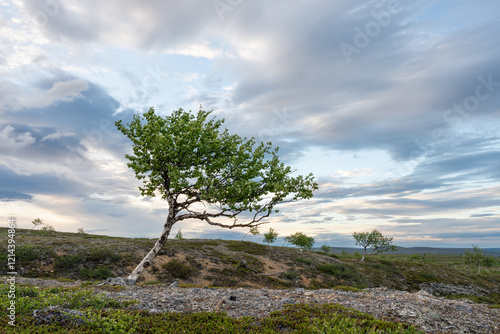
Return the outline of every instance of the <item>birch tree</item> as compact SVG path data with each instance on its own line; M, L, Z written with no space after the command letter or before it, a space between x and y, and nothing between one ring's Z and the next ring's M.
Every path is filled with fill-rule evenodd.
M371 250L371 255L375 255L381 253L390 251L394 251L397 249L395 244L393 242L393 237L386 237L379 231L375 229L371 232L353 232L353 237L356 245L363 247L363 253L361 261L364 261L367 250L369 247Z
M134 115L130 124L124 125L121 120L115 123L118 129L132 141L133 153L125 156L129 161L128 165L143 184L139 188L141 195L151 197L160 196L168 204L168 213L160 236L153 247L127 278L134 282L151 263L166 242L173 225L178 222L191 219L204 220L207 224L230 229L240 227L252 228L266 223L265 219L277 211L275 207L280 204L310 198L318 187L312 174L305 176L293 176L294 170L280 162L277 148L273 148L271 142L257 144L254 138L248 139L232 134L226 129L222 130L223 120L209 119L211 112L201 110L195 115L180 109L165 117L156 114L153 107L142 115Z

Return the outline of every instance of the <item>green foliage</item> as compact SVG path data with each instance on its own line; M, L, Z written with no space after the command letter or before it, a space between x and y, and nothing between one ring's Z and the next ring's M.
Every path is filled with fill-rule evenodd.
M360 289L355 287L349 286L336 286L332 288L335 290L340 290L348 292L358 292L363 291Z
M358 279L360 276L359 272L357 268L351 265L343 263L336 263L332 264L322 264L318 265L318 270L324 273L335 276L335 277L345 279Z
M485 267L490 268L495 265L496 261L492 255L488 256L484 255L484 251L476 245L472 245L473 251L466 250L464 256L464 261L467 266L472 265L477 266L478 270L476 274L477 276L481 271L481 266Z
M259 235L260 233L259 228L258 226L255 226L251 227L249 231L246 233L245 234L243 238L242 237L242 242L248 234L249 233L253 235Z
M407 324L382 321L364 313L335 304L315 305L288 305L283 310L272 312L265 318L250 317L232 318L223 313L200 312L183 314L175 313L150 313L146 311L133 311L125 308L133 302L117 302L91 290L73 289L63 289L58 293L52 293L46 288L19 287L22 292L16 301L16 327L7 326L8 317L4 317L0 322L2 333L129 333L161 333L170 334L182 332L189 333L218 333L223 334L266 333L270 334L287 333L386 333L417 333L415 328ZM37 325L32 315L35 309L41 309L58 304L66 308L81 310L89 321L82 325L71 324L61 325ZM9 300L7 296L8 286L4 285L0 287L0 307L6 310Z
M54 232L55 230L56 229L52 226L50 225L46 225L42 227L42 231L50 232Z
M100 267L98 268L92 269L88 269L84 268L79 271L81 277L92 280L103 280L113 276L113 273L107 268Z
M270 245L270 244L275 242L278 236L278 233L272 228L270 228L268 232L264 234L264 242Z
M313 237L309 237L301 232L298 232L285 238L287 242L289 242L294 245L302 249L311 249L314 244L314 239Z
M183 234L181 230L180 228L175 236L175 239L182 240L183 238Z
M224 241L224 243L227 248L228 249L232 251L241 252L254 255L264 255L268 254L268 249L263 245L248 241L241 242L235 241Z
M322 245L321 248L322 251L328 254L332 252L332 247L327 245Z
M79 275L83 278L90 279L105 279L113 276L112 272L108 269L99 266L96 268L85 268L89 266L91 267L98 265L107 264L120 261L123 257L119 254L116 254L111 248L93 248L92 249L79 252L75 254L66 254L57 257L55 263L56 268L63 272L69 273L73 273L73 275Z
M130 161L127 166L133 169L138 179L143 181L143 186L139 188L142 195L154 197L158 194L163 198L177 203L173 205L187 207L196 202L203 202L217 205L227 217L234 216L244 211L254 211L267 217L273 210L275 205L285 201L288 196L292 195L291 200L297 200L312 197L312 193L317 187L312 175L291 177L292 169L279 162L278 149L271 149L271 143L256 145L254 138L248 140L235 135L230 135L228 130L221 131L224 120L209 120L210 112L200 110L196 115L179 109L166 118L156 114L153 107L149 110L141 116L134 115L132 122L126 126L120 121L116 122L117 128L133 142L133 154L125 157ZM182 193L188 200L180 204L177 200ZM266 204L261 203L268 194L272 194L271 200ZM190 217L202 219L209 217L206 213L200 217Z
M363 247L364 251L362 261L364 260L364 257L367 253L367 247L372 249L370 254L376 254L390 251L394 251L397 249L393 242L393 237L386 237L379 231L375 229L371 232L353 232L353 237L356 245Z
M29 233L35 228L38 226L42 225L44 224L42 219L38 218L37 218L33 220L32 223L34 225L32 229L29 231L27 232Z
M197 272L196 268L194 268L177 259L173 259L168 262L167 263L162 265L162 268L166 270L170 275L176 278L188 279L190 277Z
M300 276L294 271L288 271L281 274L281 277L288 280L295 280Z
M311 265L312 264L312 260L308 258L297 258L297 262L303 263L307 265Z
M16 260L18 264L22 265L29 264L34 261L41 260L55 255L49 248L45 247L38 246L32 245L21 245L16 248Z

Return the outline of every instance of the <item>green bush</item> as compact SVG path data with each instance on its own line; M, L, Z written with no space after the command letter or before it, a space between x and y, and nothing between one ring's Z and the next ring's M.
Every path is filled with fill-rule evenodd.
M186 279L190 277L198 271L194 268L186 264L181 261L176 259L172 259L167 263L162 265L162 268L167 271L170 275L176 278L179 278Z
M335 263L333 264L321 264L317 266L318 270L324 273L336 276L336 277L346 279L358 279L360 276L358 269L354 266L343 263Z
M303 263L307 265L311 265L312 264L312 260L308 258L297 258L297 262Z
M295 271L288 271L286 272L281 274L281 277L286 279L289 280L293 280L297 279L298 275Z
M112 272L108 268L98 267L100 268L92 269L87 269L85 268L80 270L79 273L81 277L92 280L103 280L114 276Z
M63 255L59 257L58 258L55 263L55 267L61 270L69 270L73 269L80 264L84 263L86 259L86 258L85 254L81 253L77 253L79 254L69 254Z

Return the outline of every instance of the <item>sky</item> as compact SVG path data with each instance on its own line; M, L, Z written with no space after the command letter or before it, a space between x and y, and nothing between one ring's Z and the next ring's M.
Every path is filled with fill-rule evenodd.
M153 107L163 117L180 108L187 110L210 110L233 133L278 145L281 159L302 175L312 172L320 186L312 199L283 205L261 230L273 228L283 237L299 231L314 237L317 245L354 247L352 233L379 230L400 246L463 247L500 247L500 3L493 1L340 1L328 0L288 1L236 0L136 1L0 0L0 218L7 227L9 217L16 217L18 228L32 228L31 220L39 217L58 231L75 232L80 228L89 233L117 236L158 238L169 206L162 199L141 197L133 171L127 168L125 154L131 150L131 142L117 130L114 124L118 119L128 123L134 114L142 113ZM172 236L180 228L186 238L242 239L247 230L226 230L198 221L184 221L174 226ZM246 240L262 242L261 236L246 236Z

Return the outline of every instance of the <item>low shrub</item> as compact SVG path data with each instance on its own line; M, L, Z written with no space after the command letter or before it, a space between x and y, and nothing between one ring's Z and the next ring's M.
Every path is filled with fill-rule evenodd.
M333 275L338 278L345 279L358 279L360 276L358 269L354 266L343 263L335 263L333 264L321 264L317 266L318 270L326 274Z
M168 272L168 274L176 278L179 278L186 279L190 277L197 272L196 268L194 268L177 259L172 259L167 263L162 265L162 268Z

